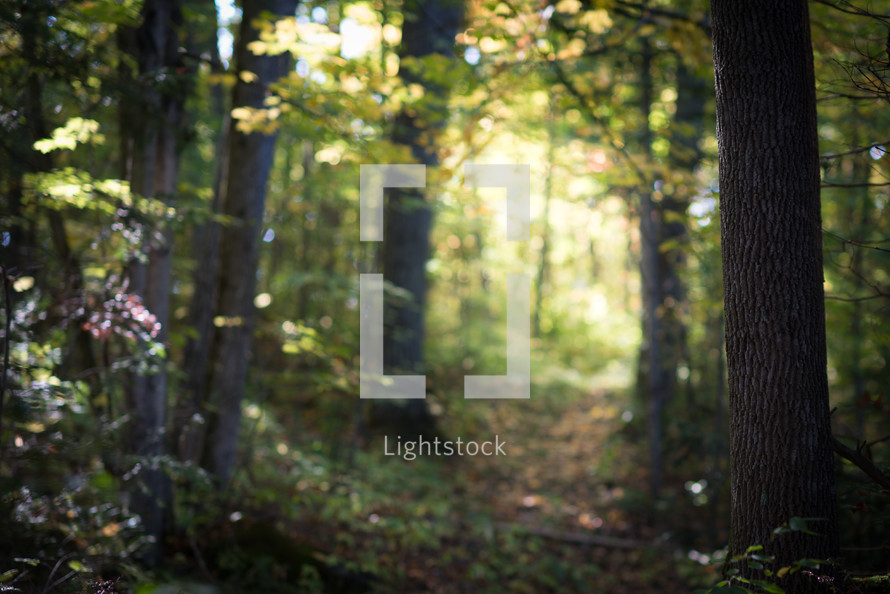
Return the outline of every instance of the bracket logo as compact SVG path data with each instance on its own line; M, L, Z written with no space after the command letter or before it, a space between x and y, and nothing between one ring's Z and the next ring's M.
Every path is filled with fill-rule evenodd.
M426 375L384 375L383 364L384 321L383 317L384 287L383 274L360 274L360 397L364 399L425 399ZM531 283L529 274L507 274L507 373L503 375L469 375L464 378L464 397L471 399L530 399L530 343ZM383 241L384 188L426 187L426 166L409 164L360 165L360 241ZM530 165L466 163L465 168L465 187L504 187L507 191L507 241L528 241L530 233Z

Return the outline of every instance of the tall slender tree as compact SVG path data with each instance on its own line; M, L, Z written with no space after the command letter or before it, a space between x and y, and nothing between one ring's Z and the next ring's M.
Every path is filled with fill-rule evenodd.
M731 553L742 554L752 545L763 545L780 569L802 559L830 559L837 556L839 544L827 381L820 210L820 179L813 58L806 0L789 0L780 6L765 0L712 0L714 55L716 74L722 239L731 438ZM832 585L809 572L789 573L782 578L782 587L790 593L830 591ZM745 564L740 575L750 578L761 575L755 564ZM812 518L804 532L802 518ZM790 530L773 533L780 526Z
M648 428L650 444L650 488L654 498L659 496L662 483L663 467L663 412L668 401L671 382L665 363L666 357L661 313L665 296L661 276L663 271L659 265L660 223L659 212L653 198L653 188L646 184L640 191L640 206L639 210L641 243L640 268L643 291L643 331L645 339L641 351L641 367L644 373L648 412ZM640 139L641 150L648 160L652 160L652 134L649 122L653 97L652 59L653 55L651 40L643 37L640 70L640 106L642 113L642 131Z
M138 28L123 28L119 37L123 49L135 58L139 70L124 75L133 78L135 93L121 105L121 134L124 173L135 193L174 205L178 177L182 135L181 131L189 85L179 49L183 42L181 0L148 0L142 7L141 22ZM133 427L130 436L130 451L143 458L134 491L134 507L141 515L146 531L157 540L151 556L157 557L163 527L165 478L157 463L165 451L165 429L167 417L167 379L166 360L155 370L135 373L130 386L128 408L132 411ZM141 298L160 326L158 339L163 342L168 338L169 306L172 280L173 230L163 221L158 228L147 221L140 256L129 265L130 290Z
M260 232L264 210L268 176L272 163L277 133L264 130L248 131L240 127L237 119L233 119L229 133L226 179L221 190L223 212L232 222L222 231L216 282L216 326L208 360L207 431L203 449L203 464L223 485L229 480L234 466L241 414L241 407L245 392L251 340L255 317L254 296L259 258ZM287 74L291 66L290 53L274 55L256 53L250 45L260 38L255 21L267 12L278 17L295 17L297 0L246 0L244 4L235 60L238 77L233 93L233 110L247 108L262 109L270 91L269 86Z
M179 403L179 457L196 463L201 443L201 415L206 397L211 343L214 335L213 328L214 307L216 296L216 274L218 267L222 225L213 215L220 213L223 195L228 172L228 151L231 122L230 111L226 108L231 97L225 91L226 87L220 82L212 85L210 106L212 111L212 118L218 122L218 134L214 147L214 165L212 185L213 194L209 206L211 216L193 231L192 254L197 264L193 276L193 291L189 305L188 322L194 331L186 343L183 359L184 375L183 388L184 396ZM223 71L219 50L218 27L207 50L213 69L218 72ZM214 10L214 23L218 25Z
M446 71L436 57L450 58L454 56L455 35L462 20L463 9L461 0L407 0L404 7L404 18L399 56L400 60L399 75L407 85L418 84L424 89L425 96L423 108L405 108L397 115L392 136L394 142L409 147L416 162L428 166L428 184L436 178L431 170L439 165L437 133L445 123L448 113L447 104L449 96ZM383 260L385 279L408 293L410 301L391 305L389 322L384 333L384 365L388 372L415 374L423 372L424 312L426 297L426 265L430 255L429 237L432 224L431 196L423 189L392 189L386 206L385 237L383 249ZM431 425L431 416L424 400L408 400L403 407L386 406L385 410L396 424L417 428Z

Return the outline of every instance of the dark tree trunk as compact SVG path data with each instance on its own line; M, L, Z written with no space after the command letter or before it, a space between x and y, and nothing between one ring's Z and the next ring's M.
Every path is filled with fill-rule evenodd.
M183 366L185 375L184 385L186 396L180 404L182 417L177 425L182 429L177 437L180 459L198 463L201 432L200 414L206 402L209 372L210 352L213 335L213 318L216 302L216 278L219 265L219 252L221 225L214 217L221 213L223 195L228 174L228 144L231 119L223 83L214 84L211 91L211 110L220 123L215 149L213 184L213 194L209 207L209 217L195 232L192 247L196 265L193 277L194 287L189 306L188 321L194 333L186 343ZM221 60L218 50L218 33L212 36L213 42L208 49L215 70L222 72Z
M866 374L862 361L864 353L862 332L864 319L868 313L861 300L853 301L850 325L850 335L853 339L852 352L849 358L849 373L852 379L853 399L855 406L855 435L857 440L866 441L864 408L861 404L861 400L866 392ZM866 185L851 190L850 209L847 216L851 224L847 231L848 237L857 238L865 237L869 226L869 219L873 212L873 200L871 189ZM859 295L870 272L868 267L869 259L868 250L860 246L849 246L851 256L850 269L856 272L853 295ZM850 183L863 184L868 182L872 167L863 158L854 158Z
M687 230L686 212L694 182L690 179L700 158L698 143L702 130L705 99L704 81L696 77L680 62L677 67L677 107L674 132L668 157L669 168L678 175L663 181L658 191L648 187L641 193L640 214L641 247L640 268L642 281L644 310L643 317L644 346L641 350L639 388L647 397L651 473L650 488L655 498L660 494L664 462L664 416L677 387L676 377L679 366L689 360L683 319L687 299L681 276L685 261L685 246ZM649 40L643 40L640 84L642 119L647 122L651 110L653 87L652 72L652 48ZM642 151L652 160L651 147L652 135L647 125L641 137ZM677 176L690 181L680 183Z
M461 0L407 0L404 9L404 22L399 56L401 61L399 74L407 84L421 84L426 91L426 108L404 110L397 115L393 137L394 142L409 147L416 162L427 166L427 188L391 190L386 208L383 263L386 280L406 291L411 300L388 300L389 313L384 333L384 366L387 373L404 374L423 374L423 349L425 328L424 315L427 285L426 280L426 265L430 254L429 237L432 224L432 202L435 198L436 168L439 164L435 134L446 121L449 89L424 72L423 58L435 54L451 58L454 54L454 41L462 16ZM387 421L397 426L420 429L432 427L432 420L425 400L406 400L403 406L382 405L379 410L388 417ZM412 60L415 65L406 69L404 64Z
M23 11L21 27L22 43L22 55L26 65L22 73L20 93L16 99L21 101L24 115L24 123L17 118L9 118L9 123L4 122L3 136L7 139L3 146L5 162L13 166L4 168L3 179L6 191L0 213L5 216L3 231L7 234L2 245L9 248L2 251L4 273L22 274L35 272L32 268L36 253L34 224L26 220L23 202L24 174L50 170L51 163L50 156L33 149L33 142L49 135L43 112L43 78L40 73L40 63L46 59L41 53L45 32L44 24L51 10L50 6L37 4L41 10ZM61 221L57 212L53 214Z
M190 85L178 51L183 41L181 4L179 0L149 0L143 6L139 29L121 31L122 46L134 55L138 64L134 97L122 107L122 138L127 144L125 169L135 193L173 204L178 178L184 108ZM155 545L149 555L149 563L157 560L164 523L163 501L167 499L166 479L158 463L165 450L165 435L167 410L166 393L167 383L166 360L161 360L156 371L133 375L128 406L132 413L132 426L129 436L129 451L140 458L141 471L136 474L133 490L133 507L141 516L146 532L155 539ZM129 273L131 291L140 296L161 327L157 340L163 343L168 339L169 309L172 275L172 253L173 231L164 221L157 224L147 223L142 251L147 259L131 263Z
M223 485L228 482L234 466L241 415L241 407L245 392L250 344L255 317L254 300L260 241L259 235L264 211L267 179L273 160L276 133L254 132L247 134L237 128L237 122L233 121L229 133L228 168L223 201L223 213L233 221L222 231L217 278L217 303L216 318L223 321L214 330L214 338L210 353L209 404L207 408L207 434L203 449L202 463ZM289 72L291 55L257 55L248 49L249 44L258 39L258 31L252 24L264 11L280 17L295 16L297 0L247 0L244 5L235 61L238 72L249 71L257 76L250 84L239 76L234 91L232 108L245 107L262 108L270 85Z
M662 486L663 464L663 414L669 398L671 382L665 363L665 353L660 310L664 301L662 271L659 265L660 225L659 213L653 199L653 187L643 187L640 193L640 228L641 244L640 269L643 292L643 311L642 322L644 341L641 351L640 366L643 392L646 396L650 457L650 489L653 497L658 498ZM648 38L644 38L641 59L640 82L640 105L642 113L643 129L640 140L642 151L651 162L652 156L652 135L648 123L651 109L653 88L651 68L652 55L651 44Z
M712 0L714 51L716 74L727 364L729 374L731 485L731 554L743 554L750 545L763 545L767 553L776 556L775 569L805 558L828 559L838 555L838 530L827 382L820 211L820 182L813 61L806 0L794 0L777 5L767 1ZM828 591L828 586L802 571L782 578L779 582L789 594ZM809 523L814 536L795 530L774 536L774 531L794 517L820 519ZM761 571L745 566L741 575L762 578Z
M692 195L698 188L693 177L702 155L698 145L703 132L705 104L709 93L707 81L688 69L678 55L676 82L677 95L676 110L668 160L672 176L666 183L659 211L659 276L661 283L661 337L665 375L669 397L675 399L679 395L678 370L682 365L690 366L685 318L688 312L688 297L683 281L688 247L688 220L687 213ZM687 404L690 410L694 404L692 382L686 381Z

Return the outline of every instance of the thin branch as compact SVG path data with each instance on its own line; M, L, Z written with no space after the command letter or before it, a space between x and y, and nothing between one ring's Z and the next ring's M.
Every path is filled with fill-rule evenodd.
M639 166L633 159L624 144L617 141L612 134L608 125L600 117L596 115L594 107L589 104L589 98L575 86L559 63L553 63L555 73L560 82L564 85L571 95L575 97L584 109L586 114L597 123L600 128L602 133L614 150L623 157L626 164L629 165L643 185L648 187L651 184L648 178Z
M885 297L890 297L890 295L883 288L872 282L868 279L860 272L851 265L846 268L863 283L873 290L875 294Z
M871 95L857 95L841 93L834 93L829 95L825 95L817 98L817 101L825 101L833 99L863 100L873 100L882 98L882 95L877 94Z
M890 21L890 15L885 15L873 13L867 10L858 7L845 0L839 0L837 4L833 3L828 0L812 0L817 3L819 3L847 14L872 18L882 21Z
M67 553L58 559L47 578L47 583L41 591L41 594L45 594L71 577L76 573L76 571L72 571L51 583L50 582L63 563L68 559L74 556L74 553Z
M823 234L827 235L846 244L852 245L885 253L890 253L890 249L882 248L870 244L879 243L884 243L888 240L883 240L871 242L862 242L855 240L845 238L823 228L822 230Z
M220 60L205 53L199 54L189 51L183 48L179 48L179 55L201 63L205 63L209 65L213 73L224 73L226 70L225 64Z
M56 587L67 581L77 573L77 571L73 570L61 577L56 580L51 584L44 588L43 593L44 594L50 591Z
M890 441L890 435L874 440L868 442L869 445L873 445L887 441Z
M886 145L890 144L890 140L886 140L886 141L874 143L869 145L852 149L847 151L836 153L831 153L825 154L820 157L823 160L835 159L840 157L869 151L874 148L880 148L886 151L885 146Z
M698 20L694 19L688 15L658 7L651 6L643 3L630 2L626 0L617 0L616 5L640 11L642 16L648 15L659 16L688 23L694 25L709 35L711 35L711 27L706 17Z
M890 182L870 183L871 182L851 183L824 182L820 185L824 188L830 187L849 188L876 187L886 187L890 186Z
M839 268L846 269L862 283L870 288L874 294L857 297L844 297L828 295L824 299L848 302L859 302L879 298L890 298L890 294L880 286L872 282L860 272L851 264L843 266L839 266ZM882 252L890 252L890 250L885 249L841 237L829 231L822 229L823 233L839 240L845 244L849 244Z
M867 458L858 451L852 449L840 442L836 437L832 436L832 443L834 451L839 455L851 462L858 467L877 484L890 491L890 479L885 475Z
M824 299L829 300L845 302L861 302L876 299L885 298L889 295L881 294L873 294L873 295L858 297L844 297L832 295L825 295Z
M890 238L886 238L870 240L848 240L844 238L837 238L843 240L843 241L852 243L859 246L866 247L870 247L876 245L890 243Z

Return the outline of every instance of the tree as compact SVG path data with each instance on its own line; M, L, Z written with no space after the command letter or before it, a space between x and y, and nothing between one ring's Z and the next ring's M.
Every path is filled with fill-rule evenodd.
M298 0L252 0L244 3L240 34L235 57L238 79L234 89L232 126L230 130L223 204L223 213L233 221L222 232L217 273L216 306L216 325L209 363L207 436L203 451L203 464L224 485L229 479L234 465L242 404L246 386L249 351L255 315L254 296L259 258L260 228L264 211L268 174L272 165L277 128L273 124L269 128L252 130L233 115L237 113L247 118L265 107L264 101L270 94L269 86L288 73L291 63L289 54L265 54L252 45L261 38L255 22L265 11L281 17L294 17Z
M220 213L228 166L229 131L232 127L230 112L227 108L230 97L222 83L218 82L212 86L210 93L211 120L217 123L217 135L214 145L214 164L212 182L212 196L209 206L210 216L193 230L191 255L197 263L192 279L193 287L189 304L188 321L193 333L186 342L182 364L185 375L182 385L184 396L179 402L177 425L179 441L178 455L181 459L196 462L201 444L201 414L206 398L211 343L214 336L213 321L216 292L216 275L218 267L222 224L212 216ZM218 25L215 9L212 18L215 27L206 52L211 58L211 65L215 74L224 72L219 54Z
M443 127L448 114L448 62L454 55L454 41L462 16L461 0L409 0L404 7L399 73L406 85L422 85L425 105L405 108L397 115L392 136L394 142L409 147L415 160L431 169L439 165L438 149L435 134ZM384 336L384 364L386 369L403 374L423 373L424 313L426 297L426 265L430 254L429 236L432 225L432 207L423 189L400 189L391 191L386 207L385 238L383 249L383 265L386 280L407 292L405 302L391 305L391 322L387 325ZM425 400L408 400L404 407L384 406L386 414L401 417L392 420L397 424L416 427L430 426L431 420Z
M827 381L820 210L820 182L814 71L806 0L785 3L780 11L768 1L712 0L717 99L727 365L729 378L731 449L731 553L742 554L752 545L762 545L780 569L802 559L831 559L837 555L839 544ZM790 593L828 591L828 586L803 572L786 575L781 585ZM755 568L746 564L740 574L748 578L758 575ZM812 518L804 532L801 518ZM784 526L790 529L774 534L775 529Z
M130 52L138 65L138 76L134 78L136 92L121 104L122 161L125 177L129 179L133 192L141 196L156 198L172 206L177 188L182 140L182 128L189 85L180 50L183 41L182 12L179 0L148 0L142 7L142 22L138 28L124 28L119 37L123 50ZM167 417L167 380L166 357L162 355L160 364L156 370L139 371L133 376L128 405L133 415L133 427L128 444L131 452L142 458L143 471L137 474L137 485L134 492L134 508L140 513L147 532L157 543L151 555L156 556L163 527L163 501L166 481L157 459L165 453L165 433ZM141 254L129 265L130 287L154 316L160 327L158 340L167 341L169 331L173 254L173 231L163 220L158 229L147 222Z
M654 498L659 496L663 481L666 436L672 434L665 420L678 387L678 372L688 371L689 353L685 318L689 307L683 280L688 243L686 209L700 188L694 172L700 161L701 124L708 96L696 71L710 57L709 30L703 12L685 2L675 2L670 9L626 2L607 11L586 1L574 6L559 2L549 19L552 32L563 34L550 37L560 56L581 52L579 58L596 56L590 62L622 70L632 67L637 97L623 106L613 98L623 87L611 80L601 87L590 74L598 67L578 68L575 75L559 60L548 59L559 79L585 108L590 120L626 166L620 169L631 174L615 178L614 185L639 202L632 207L639 219L639 268L642 291L641 326L643 338L639 351L636 388L640 406L645 405L649 438L650 488ZM702 47L707 47L707 58L702 55ZM584 46L575 42L586 37ZM575 14L580 5L586 11ZM690 413L688 405L682 417Z

